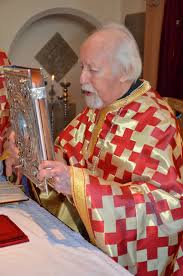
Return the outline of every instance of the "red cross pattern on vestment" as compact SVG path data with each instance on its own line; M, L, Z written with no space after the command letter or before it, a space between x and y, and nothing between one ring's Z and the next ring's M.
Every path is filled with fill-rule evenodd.
M138 112L135 116L132 117L133 121L134 120L140 121L139 122L136 127L135 130L139 132L143 131L143 130L147 125L156 126L160 121L161 120L153 116L154 114L157 110L157 108L153 107L149 107L148 110L147 110L143 113Z
M117 170L117 167L116 166L112 164L111 159L112 161L112 155L111 153L107 153L105 156L105 159L103 160L100 159L98 166L98 168L102 169L103 171L103 179L106 180L108 178L109 174L115 175Z
M129 241L134 241L136 238L136 229L131 230L127 230L126 223L126 219L119 219L121 220L116 220L116 232L110 233L105 233L105 243L106 245L110 245L117 244L118 256L121 256L127 253L127 245Z
M96 220L92 218L92 209L90 209L88 210L91 223L92 230L95 232L102 233L104 233L104 221L102 220Z
M155 172L155 173L152 178L155 181L161 184L164 190L168 192L172 192L173 191L179 194L183 194L183 185L177 181L177 172L175 168L174 167L170 167L167 173L168 174L164 174L159 172Z
M148 268L148 261L143 261L145 262L140 262L137 264L138 270L138 274L135 275L153 276L158 276L158 272L157 270L149 271Z
M92 126L92 121L90 119L88 115L88 109L84 111L86 112L80 116L82 117L79 118L79 122L77 126L76 127L78 130L78 132L81 124L83 125L86 125L87 126L85 132L85 139L89 141L91 138L92 132L90 130L91 124Z
M104 185L101 183L99 181L95 176L90 175L89 177L90 181L91 184L87 184L86 187L86 194L91 197L91 208L103 208L103 204L102 200L103 196L108 195L106 196L112 195L112 192L111 185Z
M123 136L121 136L115 135L113 139L112 138L111 143L116 144L116 148L114 152L115 155L120 156L121 156L121 155L125 149L133 150L135 143L135 141L130 140L132 133L133 135L133 130L129 129L126 129L124 132Z
M141 152L140 153L136 152L132 152L132 153L129 158L129 160L135 163L135 168L133 172L134 174L141 175L145 169L147 167L156 170L158 166L159 162L159 160L157 160L151 157L151 154L153 149L152 147L148 145L144 145Z
M68 125L67 129L65 130L67 131L61 132L61 134L59 136L59 140L61 141L63 139L67 141L68 142L73 139L73 135L70 134L70 132L75 128L71 125Z
M83 144L80 142L77 143L77 144L73 146L70 144L69 143L64 146L66 147L64 147L67 152L68 157L71 158L73 155L74 157L78 162L82 160L83 159L83 155L81 151L83 147Z
M157 226L147 226L146 229L146 238L141 239L137 241L137 250L141 250L146 249L147 251L147 260L157 259L158 257L158 248L163 247L168 247L169 239L168 237L159 237L158 234L158 230Z
M156 137L158 141L156 145L155 146L160 149L165 150L170 143L173 149L174 149L176 145L175 139L173 138L175 133L176 133L176 129L172 126L170 126L164 131L156 127L155 128L151 134L151 136Z

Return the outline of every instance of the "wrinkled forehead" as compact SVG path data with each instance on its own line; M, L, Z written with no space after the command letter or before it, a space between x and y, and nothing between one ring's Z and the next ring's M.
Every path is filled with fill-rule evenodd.
M112 58L114 54L114 47L115 45L113 41L111 41L110 36L111 35L107 32L99 32L90 36L82 45L80 49L80 61L83 62L87 62L87 63L91 60L98 62L106 61L110 61Z

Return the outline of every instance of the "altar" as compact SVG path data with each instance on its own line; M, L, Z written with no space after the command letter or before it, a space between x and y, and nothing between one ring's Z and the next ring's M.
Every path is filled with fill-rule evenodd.
M18 225L29 238L29 242L9 246L0 248L0 276L21 276L33 276L76 275L93 275L97 276L102 275L108 276L113 275L127 276L132 274L119 265L98 249L83 239L79 233L74 232L67 227L60 221L49 213L35 202L30 199L27 201L17 203L5 204L0 204L0 214L3 214L7 216Z

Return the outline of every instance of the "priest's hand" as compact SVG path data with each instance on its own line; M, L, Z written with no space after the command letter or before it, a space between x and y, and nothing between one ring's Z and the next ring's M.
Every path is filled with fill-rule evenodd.
M71 188L70 171L69 166L60 161L42 161L40 165L39 166L39 172L37 176L38 176L39 181L42 181L46 178L47 179L51 178L53 181L54 188L57 192L62 193L66 195L71 195Z
M6 138L6 140L3 146L3 154L6 154L7 156L6 161L5 159L6 172L6 176L11 176L15 168L18 164L19 155L19 151L16 145L15 140L15 132L11 130L7 133Z

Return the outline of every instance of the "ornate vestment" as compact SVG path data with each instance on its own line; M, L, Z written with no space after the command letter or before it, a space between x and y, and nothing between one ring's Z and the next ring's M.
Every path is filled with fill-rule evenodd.
M7 94L4 81L4 77L0 75L0 154L2 151L2 144L4 135L9 125L9 105L7 101ZM0 50L0 66L7 65L9 65L9 63L8 59L6 55L3 51Z
M144 81L141 85L128 96L119 100L102 110L87 109L75 118L58 137L56 143L56 151L63 150L65 159L71 167L72 192L75 205L86 228L91 241L117 262L134 274L141 275L169 275L173 271L178 274L183 268L183 251L181 245L183 234L183 150L181 137L172 111L167 104L156 92L152 90L148 82Z

